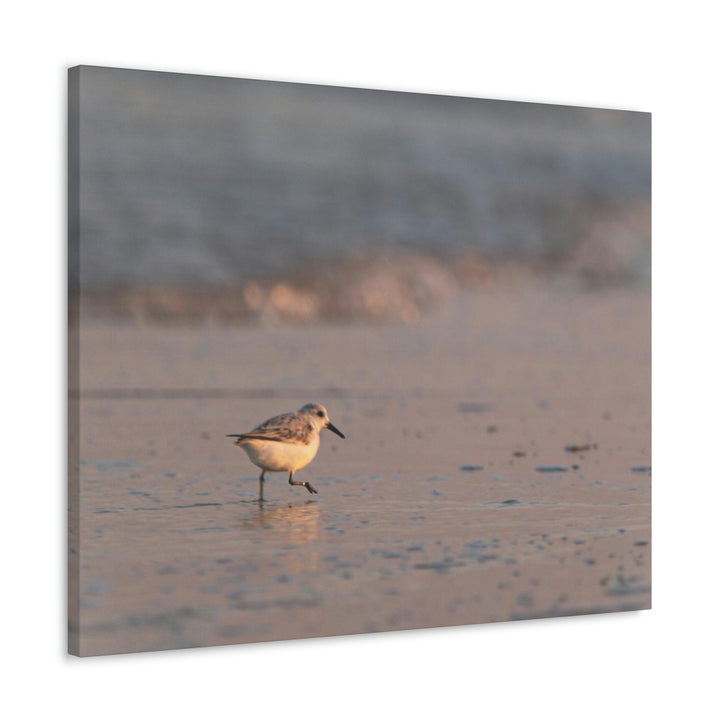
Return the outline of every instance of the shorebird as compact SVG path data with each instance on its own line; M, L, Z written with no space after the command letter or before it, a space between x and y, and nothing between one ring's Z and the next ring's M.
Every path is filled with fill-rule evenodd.
M293 479L294 473L308 465L314 458L318 450L321 430L327 428L342 438L346 437L330 422L327 411L321 404L307 403L296 412L291 412L272 417L247 433L226 435L238 439L234 442L245 451L252 463L262 469L259 479L259 501L264 501L263 490L266 472L289 472L289 485L302 485L312 494L318 493L308 481L300 482Z

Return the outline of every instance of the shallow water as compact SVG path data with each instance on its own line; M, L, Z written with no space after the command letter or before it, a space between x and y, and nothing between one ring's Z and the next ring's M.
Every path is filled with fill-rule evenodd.
M650 444L649 357L644 338L632 325L646 322L650 299L641 294L619 298L586 296L569 311L562 297L541 295L533 302L558 341L551 345L522 340L502 298L476 300L485 311L469 317L465 305L416 327L372 331L346 327L297 330L145 330L141 328L87 328L82 340L86 361L80 383L79 522L71 536L71 562L77 562L77 583L71 578L71 643L85 655L392 630L647 608L650 604ZM268 475L264 504L257 503L257 471L224 434L248 429L264 418L311 400L323 402L346 440L324 433L317 459L298 475L311 480L319 495L290 487L282 474ZM206 393L116 392L120 389L184 388L209 388ZM490 346L481 341L504 321L510 330ZM211 389L231 386L235 375L240 392L226 396ZM320 356L330 369L326 375L305 358ZM455 312L461 312L466 333L454 333ZM144 349L145 362L131 365L124 360ZM626 325L619 329L612 319L622 306ZM324 396L315 377L335 388ZM297 368L275 347L303 361Z

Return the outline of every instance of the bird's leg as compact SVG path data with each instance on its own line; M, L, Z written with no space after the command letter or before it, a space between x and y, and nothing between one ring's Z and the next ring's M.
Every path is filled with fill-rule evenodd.
M293 473L291 470L288 481L290 485L303 486L307 489L309 493L313 494L317 494L317 490L315 490L313 486L308 482L297 482L293 480Z
M259 501L262 502L264 501L264 493L263 495L264 487L264 483L265 479L264 476L265 472L264 469L261 473L259 480Z

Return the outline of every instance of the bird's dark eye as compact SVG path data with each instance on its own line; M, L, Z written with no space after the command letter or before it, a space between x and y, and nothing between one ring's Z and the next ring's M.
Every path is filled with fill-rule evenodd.
M321 410L319 410L318 409L317 414L319 417L323 417L325 416L325 412Z

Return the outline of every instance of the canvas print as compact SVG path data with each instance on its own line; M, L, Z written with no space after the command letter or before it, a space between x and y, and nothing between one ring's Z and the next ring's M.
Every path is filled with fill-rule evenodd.
M639 112L82 66L69 70L68 113L68 373L68 641L71 654L87 656L428 628L647 609L651 603L650 114Z

